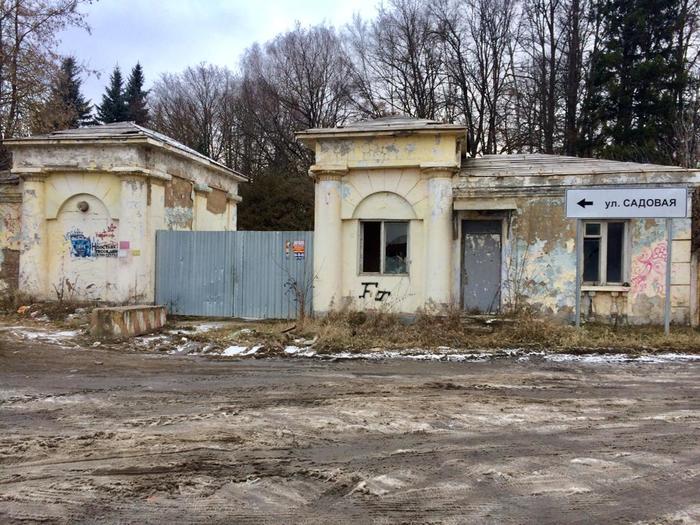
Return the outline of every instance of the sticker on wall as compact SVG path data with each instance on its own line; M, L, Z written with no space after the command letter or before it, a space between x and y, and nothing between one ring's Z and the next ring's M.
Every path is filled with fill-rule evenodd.
M119 245L118 256L120 258L128 257L129 253L130 243L130 241L119 241Z
M140 256L141 254L141 250L139 249L132 249L131 252L132 256Z
M295 240L292 245L292 249L295 259L305 259L305 240Z

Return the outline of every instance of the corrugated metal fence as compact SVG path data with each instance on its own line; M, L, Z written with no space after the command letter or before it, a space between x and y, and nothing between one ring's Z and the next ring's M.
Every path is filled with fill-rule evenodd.
M310 313L313 280L312 231L282 232L247 231L231 232L195 232L162 230L156 233L156 302L167 306L169 313L183 315L283 319L297 318L299 299L305 300L305 310Z

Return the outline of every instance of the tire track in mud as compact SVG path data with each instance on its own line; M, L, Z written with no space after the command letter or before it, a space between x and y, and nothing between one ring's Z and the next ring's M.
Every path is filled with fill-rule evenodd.
M93 354L62 349L70 363L62 366L54 348L34 347L28 352L15 348L0 376L7 402L0 406L0 521L10 523L28 520L61 523L86 522L314 523L357 522L455 523L472 522L523 523L603 523L662 520L691 511L700 487L697 438L700 404L696 392L700 373L698 365L644 367L564 365L539 367L504 361L482 364L387 362L304 363L279 360L230 363L187 358L161 359L101 352L98 367ZM66 374L66 367L81 369L79 376Z

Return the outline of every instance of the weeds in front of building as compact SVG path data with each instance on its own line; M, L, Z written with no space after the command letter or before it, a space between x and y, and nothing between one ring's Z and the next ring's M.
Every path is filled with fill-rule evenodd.
M288 345L302 343L306 346L312 346L316 353L357 352L416 349L431 351L450 349L481 350L518 349L594 353L617 352L635 353L677 351L688 353L700 352L700 333L688 327L676 327L667 338L663 332L663 326L627 326L615 328L605 324L587 324L580 329L526 314L505 318L480 318L455 310L443 315L421 313L411 318L383 311L352 311L334 312L322 318L306 318L303 323L290 321L233 322L220 329L188 335L192 340L220 346L233 345L253 346L260 345L267 350L258 356L279 354ZM187 330L187 321L179 325Z

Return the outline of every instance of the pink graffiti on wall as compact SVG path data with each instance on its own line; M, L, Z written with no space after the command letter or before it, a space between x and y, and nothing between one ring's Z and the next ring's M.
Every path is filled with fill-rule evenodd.
M631 284L633 291L639 293L645 292L649 287L654 293L659 293L663 292L665 284L665 270L667 258L667 241L663 241L650 248L645 249L644 252L633 261Z

